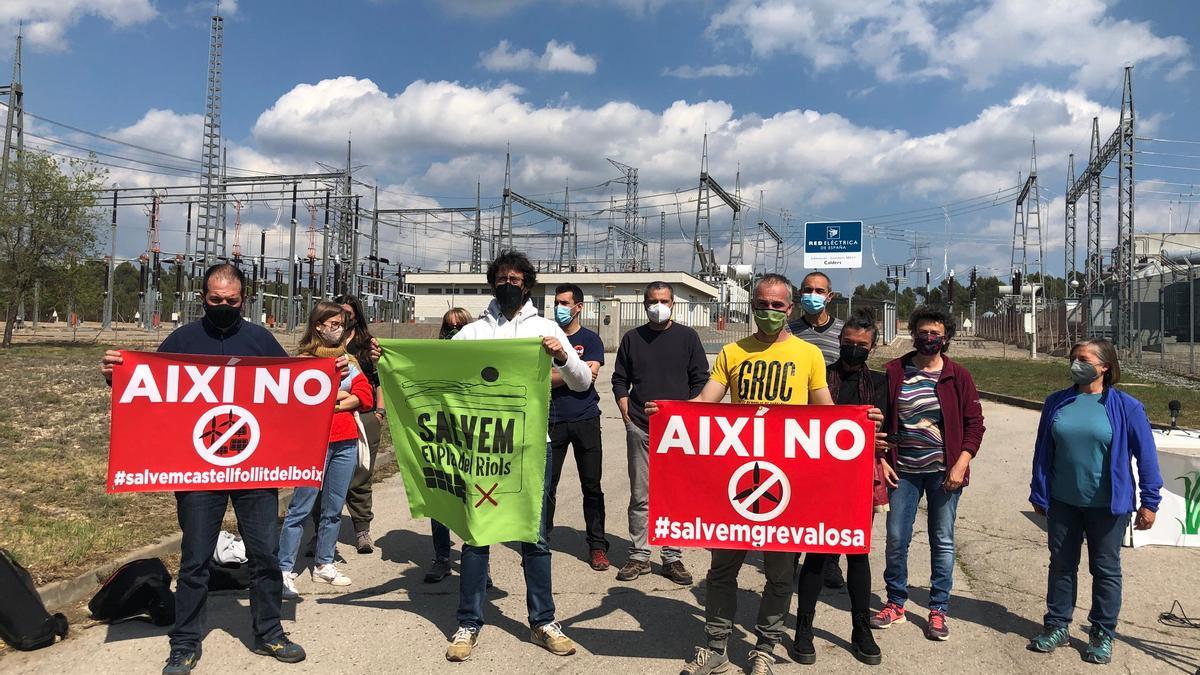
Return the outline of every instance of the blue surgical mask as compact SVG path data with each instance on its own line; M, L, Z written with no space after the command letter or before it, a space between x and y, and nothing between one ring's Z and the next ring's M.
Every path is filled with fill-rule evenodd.
M564 328L570 324L574 317L569 307L560 306L555 306L555 320L560 326Z
M826 302L826 297L819 294L812 293L801 295L801 305L806 314L819 314L825 308Z

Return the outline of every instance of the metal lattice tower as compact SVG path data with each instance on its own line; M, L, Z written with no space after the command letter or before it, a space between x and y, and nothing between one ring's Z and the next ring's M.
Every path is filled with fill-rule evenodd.
M1012 270L1020 273L1023 280L1030 280L1030 274L1037 274L1039 282L1044 284L1044 246L1042 232L1036 158L1036 140L1034 140L1029 173L1023 184L1015 204ZM1020 296L1020 289L1014 289L1015 293Z
M623 178L613 182L622 183L626 186L626 196L623 208L624 218L624 232L621 237L620 256L623 262L630 261L631 272L646 267L646 260L639 260L638 241L639 212L638 199L638 169L608 157L607 161L623 173Z
M207 268L219 257L224 256L225 238L220 213L223 208L220 198L221 144L221 90L223 35L223 18L217 14L211 18L205 114L201 149L202 175L202 191L197 220L195 256L201 268Z
M665 271L666 251L666 216L665 211L660 211L659 246L659 252L658 271Z
M23 126L24 122L21 49L22 35L17 33L11 82L7 87L0 87L0 96L7 96L7 113L6 117L3 150L0 156L0 197L10 189L10 165L20 162L23 156L24 142Z
M1092 164L1099 162L1101 149L1098 118L1093 118L1092 136L1089 154L1089 173L1087 177L1088 203L1087 258L1087 275L1086 284L1089 294L1098 291L1103 269L1103 256L1101 250L1101 177L1099 171L1090 171Z
M1118 206L1117 259L1114 263L1114 274L1124 283L1118 292L1118 344L1132 350L1138 338L1134 333L1133 311L1134 305L1133 279L1134 275L1134 262L1133 240L1135 231L1134 222L1134 144L1135 138L1133 97L1132 92L1132 66L1125 66L1120 122L1117 132L1119 136L1118 161Z
M472 254L470 270L473 273L479 273L483 271L482 264L482 240L483 236L482 232L481 213L481 191L480 182L477 181L476 209L475 216L474 232L472 236Z
M739 265L744 263L744 241L745 237L741 209L734 211L732 222L729 262L730 265ZM741 203L740 182L740 164L735 177L735 188L734 197L737 202Z
M699 259L702 274L708 272L705 260L705 252L711 239L711 220L710 193L707 181L708 167L707 133L704 135L696 215L696 223L694 229L692 252L691 271L693 275L697 273L697 260Z
M1066 289L1066 298L1073 299L1078 297L1078 288L1071 283L1076 278L1076 246L1077 242L1076 227L1076 205L1074 201L1065 200L1064 279ZM1066 191L1069 192L1074 180L1075 168L1074 153L1070 153L1068 160Z
M513 247L513 235L511 188L511 151L506 149L505 176L499 229L496 239L501 247L506 247L510 249ZM492 257L496 255L497 251L493 250Z
M353 194L352 171L352 141L348 140L345 175L338 183L339 192L338 199L338 217L335 254L335 278L333 282L334 295L344 293L356 293L353 282L356 270L355 247L355 236L357 223L356 202Z

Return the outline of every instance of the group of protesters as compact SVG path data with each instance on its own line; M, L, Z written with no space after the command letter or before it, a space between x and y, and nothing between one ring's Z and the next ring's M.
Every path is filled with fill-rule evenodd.
M866 405L876 426L873 511L886 514L885 570L886 603L874 613L869 606L872 577L867 554L847 555L843 577L838 555L762 551L765 578L746 673L773 673L775 648L783 639L793 593L799 597L790 654L798 664L815 664L814 615L821 587L848 587L852 654L865 665L881 664L882 652L872 633L907 622L908 555L920 503L925 503L931 562L926 639L948 640L957 508L984 438L983 410L970 372L947 355L957 328L951 314L919 306L907 321L914 349L874 371L868 363L880 340L876 317L861 309L844 320L831 316L832 283L826 274L814 270L796 287L780 273L758 277L751 293L754 334L722 347L711 368L698 332L673 319L675 292L667 282L653 282L644 289L645 323L623 334L614 361L611 387L625 427L630 499L627 510L630 547L614 578L627 584L652 571L648 529L650 419L664 400L746 403L760 405ZM381 353L356 297L342 296L315 305L299 342L299 355L334 358L340 377L322 487L296 489L280 527L277 489L176 492L182 551L166 675L190 672L200 659L209 563L228 501L232 501L253 573L250 599L255 651L287 663L305 659L305 650L286 636L280 622L282 598L295 596L304 521L314 519L312 582L344 587L353 583L337 566L336 542L343 508L349 509L359 553L371 553L371 481L384 411L376 365ZM1148 421L1140 402L1122 391L1116 350L1105 340L1086 340L1071 350L1070 385L1046 399L1034 449L1030 501L1048 520L1050 561L1044 629L1030 639L1030 649L1045 653L1068 643L1081 547L1087 541L1093 586L1086 661L1108 663L1121 600L1120 539L1135 510L1137 529L1152 526L1162 484ZM582 494L588 565L599 573L611 568L601 468L603 455L597 378L606 356L600 336L581 324L585 298L579 285L556 286L552 318L541 316L532 301L538 273L525 254L505 250L489 265L485 278L495 297L477 319L459 307L446 312L437 337L456 341L537 336L553 361L543 501L538 541L520 543L532 642L559 656L577 651L556 618L548 540L553 530L558 483L570 449L576 460ZM246 280L236 266L221 263L206 271L202 293L205 316L174 331L159 347L161 352L248 356L287 356L270 332L240 318ZM750 551L713 549L705 580L703 639L681 672L693 675L734 671L727 649L736 614L739 572ZM491 584L488 546L461 545L457 628L450 637L445 658L454 662L470 659L484 623L486 590ZM432 521L432 560L423 580L436 584L452 574L450 531ZM660 574L680 586L694 583L680 548L662 547ZM122 356L110 350L100 366L108 381ZM370 462L356 460L360 438L370 443Z

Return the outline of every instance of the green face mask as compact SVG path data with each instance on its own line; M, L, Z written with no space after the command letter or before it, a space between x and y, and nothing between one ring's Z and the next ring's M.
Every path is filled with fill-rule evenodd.
M786 323L787 316L783 311L768 309L756 309L754 312L754 319L757 326L761 331L768 335L776 335L782 331Z

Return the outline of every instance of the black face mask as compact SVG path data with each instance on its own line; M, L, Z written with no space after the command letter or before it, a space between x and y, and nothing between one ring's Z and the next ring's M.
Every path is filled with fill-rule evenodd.
M848 344L840 345L840 362L847 367L852 368L858 367L866 363L870 352L867 348L858 345Z
M507 316L514 313L521 308L524 301L524 291L518 286L510 284L501 284L496 287L494 291L495 298L502 313Z
M222 333L227 333L235 326L242 317L240 308L225 304L210 305L205 301L204 306L205 318Z
M944 336L925 334L918 334L914 340L914 348L920 354L926 356L932 356L943 351L947 340Z

